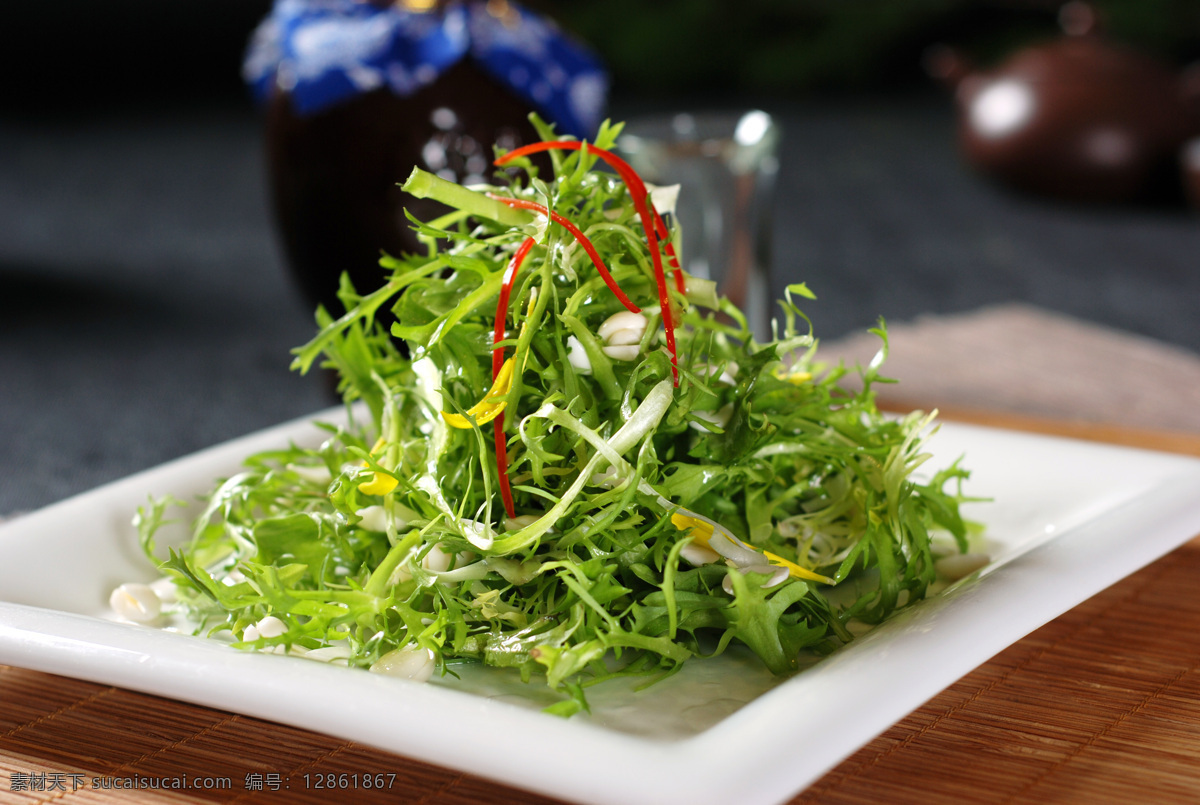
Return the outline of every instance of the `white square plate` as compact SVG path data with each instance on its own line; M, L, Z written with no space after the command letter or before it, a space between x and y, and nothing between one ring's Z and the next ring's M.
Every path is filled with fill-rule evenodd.
M939 467L964 454L973 475L966 492L994 499L966 506L965 515L985 523L994 561L986 569L908 610L806 671L778 681L744 654L690 662L683 672L641 693L617 684L589 692L593 715L566 720L540 713L539 688L488 668L438 684L423 685L297 658L242 652L210 640L107 620L107 595L120 582L153 579L154 570L142 556L129 518L150 494L186 497L210 489L213 479L233 473L246 455L288 442L313 443L321 436L309 423L299 420L198 453L57 504L0 526L0 662L134 689L304 727L576 802L631 805L673 802L766 805L786 800L852 752L988 658L1044 623L1200 533L1200 461L1176 456L946 423L929 444ZM333 422L343 415L337 408L320 418Z

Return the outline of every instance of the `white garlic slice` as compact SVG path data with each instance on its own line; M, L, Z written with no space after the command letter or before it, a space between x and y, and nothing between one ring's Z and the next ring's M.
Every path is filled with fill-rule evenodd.
M713 563L717 561L721 558L719 554L706 546L699 545L695 543L690 543L682 548L680 552L680 556L694 566L699 566Z
M387 511L383 505L372 505L356 511L357 515L363 519L358 524L362 529L383 533L387 533ZM393 515L397 529L405 528L412 520L418 519L418 514L407 507L393 502Z
M640 353L639 347L636 343L631 345L615 346L607 346L602 349L605 355L614 360L627 361L635 361Z
M165 577L156 580L149 585L162 603L174 603L177 599L177 588L173 579Z
M429 681L436 666L436 658L432 650L418 646L408 646L389 652L372 664L369 671L420 682Z
M693 411L692 416L721 428L725 428L731 418L733 409L732 403L723 406L715 412L707 411ZM689 426L694 429L703 432L709 432L703 426L696 422L689 422Z
M504 523L505 530L510 532L519 530L532 524L538 520L537 516L529 514L525 514L510 518L505 518Z
M620 346L639 345L645 332L645 328L624 328L611 333L605 340L607 346L612 347Z
M648 320L644 315L626 310L622 310L607 318L600 326L597 331L598 336L607 343L612 344L611 336L618 331L627 330L639 331L636 341L640 341L641 337L648 325Z
M157 619L161 613L162 601L150 586L138 583L127 583L119 586L110 594L109 605L120 618L137 623L149 623Z
M253 627L261 638L274 638L279 637L288 631L287 624L277 617L268 615L262 619Z
M387 515L382 505L372 505L356 511L357 515L362 518L358 525L366 530L384 533L387 531Z
M615 468L610 465L601 472L593 474L589 480L591 485L609 489L616 487L624 478L620 475Z
M763 584L764 588L769 589L783 583L789 576L788 568L768 565L757 565L738 568L743 573L770 574L770 578ZM730 595L735 595L731 577L727 574L722 583L722 588Z
M681 188L681 184L665 185L661 186L646 182L646 186L652 203L657 211L662 215L675 213L677 201Z
M567 341L568 351L568 362L576 371L582 374L591 374L593 370L588 356L582 345L574 335L568 337Z
M439 545L434 544L421 560L421 565L425 570L435 572L443 572L449 569L451 563L452 555L442 550Z

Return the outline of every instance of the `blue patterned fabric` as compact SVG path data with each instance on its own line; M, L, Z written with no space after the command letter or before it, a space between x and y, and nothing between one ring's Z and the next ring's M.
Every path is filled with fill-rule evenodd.
M272 11L256 30L243 65L243 76L260 99L267 99L275 85L289 92L299 114L312 114L361 93L384 87L404 97L435 81L441 72L465 58L472 58L482 69L557 124L559 131L582 137L593 135L602 117L608 80L598 57L568 37L549 20L512 4L501 4L504 13L493 14L485 2L452 3L440 11L410 11L398 3L382 7L354 0L277 0Z

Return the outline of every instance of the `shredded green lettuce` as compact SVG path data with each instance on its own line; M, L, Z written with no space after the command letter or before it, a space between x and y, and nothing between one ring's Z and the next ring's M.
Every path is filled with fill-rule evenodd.
M771 341L756 342L743 315L708 283L690 277L686 292L668 289L676 315L679 383L673 385L653 267L629 188L585 151L552 153L553 176L544 176L524 157L496 175L494 187L466 189L416 170L404 187L451 207L441 219L412 222L428 252L383 258L391 277L381 289L361 296L344 278L339 295L347 312L338 318L319 310L317 336L295 351L294 368L303 372L317 365L336 370L343 399L366 410L314 448L293 445L253 456L212 493L187 545L162 562L192 620L206 633L229 632L242 648L284 647L379 669L398 652L419 650L445 672L463 661L519 670L564 695L552 711L566 716L586 707L584 688L617 675L669 675L688 659L744 643L777 675L795 670L801 651L827 653L851 639L850 622L876 623L924 596L935 577L931 533L948 533L966 550L960 483L968 473L957 464L918 479L931 416L884 417L874 403L888 336L880 320L881 351L851 391L839 384L848 370L819 364L811 325L796 300L816 298L803 283L789 286ZM502 394L509 474L517 517L505 516L491 424L450 428L445 413L472 417L493 384L493 336L498 297L512 254L527 236L536 242L515 279L501 345L515 364L511 384ZM617 284L640 306L646 321L627 360L598 334L604 322L624 309L573 237L544 216L510 208L485 194L533 200L569 218L593 241ZM169 500L150 505L137 519L148 555ZM594 145L611 149L621 127L604 125ZM857 595L828 597L829 589L853 577ZM282 623L276 630L258 628L270 616Z

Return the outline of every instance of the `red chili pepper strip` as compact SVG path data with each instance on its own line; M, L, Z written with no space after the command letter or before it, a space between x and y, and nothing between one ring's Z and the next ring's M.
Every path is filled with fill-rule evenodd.
M592 243L575 224L560 214L534 202L491 194L486 195L511 207L539 212L565 227L590 257L607 286L624 306L633 313L640 313L640 308L630 300L626 294L621 290L606 267Z
M682 294L686 292L686 282L677 256L673 246L669 239L669 233L661 216L651 202L648 206L649 211L653 217L656 232L664 244L669 263L672 268L677 290Z
M675 338L675 329L673 313L671 308L665 275L663 270L661 256L658 249L658 241L652 226L650 230L652 236L647 240L653 260L660 303L660 310L662 315L667 346L670 358L674 386L678 387L679 381L677 362L677 352Z
M504 339L511 294L518 270L529 252L536 243L533 238L526 238L513 255L506 270L500 290L495 319L494 344L497 344ZM503 347L495 347L493 351L493 380L495 380L503 364Z
M512 288L519 269L527 254L536 243L533 238L526 238L518 248L511 259L502 282L495 319L494 344L499 344L504 338ZM494 441L496 456L496 463L502 497L506 512L510 518L517 516L508 475L506 438L504 431L505 414L501 412L493 421ZM504 348L498 346L493 348L493 380L494 382L503 364Z
M506 437L504 431L504 423L505 417L504 413L500 413L493 421L494 431L494 442L496 454L496 464L502 498L507 515L511 518L516 517L515 506L508 474L508 466Z
M588 144L586 148L609 164L621 177L630 191L630 195L643 226L654 268L668 350L670 355L674 384L678 385L677 358L673 320L656 229L661 225L662 231L666 231L657 212L651 213L645 183L627 162L612 152ZM495 160L494 164L500 166L518 157L549 150L582 150L586 145L580 141L544 141L530 144L514 150ZM676 278L677 287L683 284L683 277L677 271ZM674 248L667 242L668 253L674 258Z
M643 180L627 162L612 152L592 145L587 145L588 152L596 155L609 164L618 174L630 190L632 198L649 242L652 216L653 226L659 237L663 238L672 268L676 270L677 286L682 293L684 282L679 270L680 266L672 244L667 240L668 234L664 221L648 201L648 191ZM584 143L577 141L543 141L518 148L495 160L494 164L500 166L516 158L530 154L550 150L583 150Z
M686 281L672 243L668 239L669 235L664 221L652 204L649 208L654 217L655 225L660 238L664 240L666 252L673 271L673 275L678 292L682 294L686 293Z

